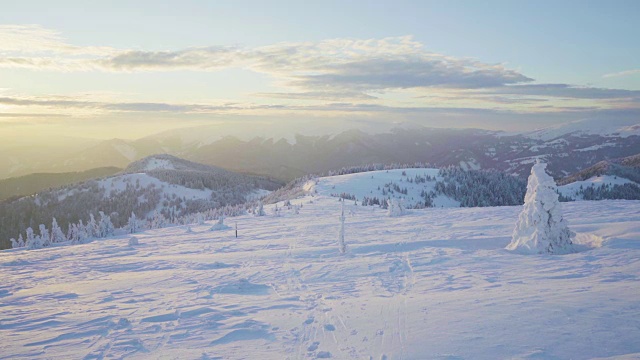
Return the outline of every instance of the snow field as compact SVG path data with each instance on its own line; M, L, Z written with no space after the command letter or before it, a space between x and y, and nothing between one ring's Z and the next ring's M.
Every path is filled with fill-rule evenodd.
M319 195L291 201L303 205L298 215L285 208L282 217L273 216L273 205L265 206L267 216L227 218L224 222L233 229L209 232L214 222L198 225L170 227L136 234L140 244L130 247L128 235L81 245L28 251L12 250L0 252L0 358L74 358L287 359L323 358L348 359L434 359L559 358L585 359L595 357L640 356L640 300L638 296L640 269L640 201L579 202L563 204L564 215L578 242L589 243L578 253L560 256L522 256L503 250L510 240L521 207L423 209L398 217L388 217L384 209L357 206L345 201L347 255L338 254L340 202L319 190ZM234 224L238 222L239 238L235 238Z

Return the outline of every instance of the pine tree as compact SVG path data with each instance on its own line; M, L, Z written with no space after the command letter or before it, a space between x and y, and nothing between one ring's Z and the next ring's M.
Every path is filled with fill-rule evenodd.
M571 239L576 235L568 227L562 215L561 206L558 200L557 188L554 180L545 171L546 163L536 163L532 168L528 181L527 190L523 209L520 214L514 230L511 243L506 248L510 250L515 250L525 253L537 253L560 254L575 252Z

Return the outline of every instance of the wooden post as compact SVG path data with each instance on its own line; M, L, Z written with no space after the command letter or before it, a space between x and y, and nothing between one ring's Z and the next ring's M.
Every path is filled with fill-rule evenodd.
M236 221L235 226L235 237L238 238L238 226Z

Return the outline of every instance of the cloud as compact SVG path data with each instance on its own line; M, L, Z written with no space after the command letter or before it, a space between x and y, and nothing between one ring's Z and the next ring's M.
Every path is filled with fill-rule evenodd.
M357 100L373 100L378 98L361 92L347 91L309 91L307 92L272 93L256 93L251 95L262 98L288 99L307 100L341 101L348 100L354 101Z
M117 50L109 47L83 46L76 46L66 43L57 31L37 25L0 25L0 52L8 53L15 52L27 54L41 53L45 52L49 53L79 55L107 55Z
M574 86L567 84L528 84L524 85L514 85L485 89L480 92L496 94L523 95L553 97L562 98L585 99L601 100L604 99L640 99L640 91L636 90L613 89L603 88Z
M640 74L640 69L635 69L633 70L629 70L615 73L611 73L603 75L603 78L611 78L618 77L631 76Z

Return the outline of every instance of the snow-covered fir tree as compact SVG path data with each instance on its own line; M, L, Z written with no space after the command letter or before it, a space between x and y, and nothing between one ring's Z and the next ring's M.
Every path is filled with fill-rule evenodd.
M59 225L54 217L52 220L51 233L51 242L54 243L58 243L66 241L67 239Z
M224 224L224 215L220 215L218 220L210 229L210 231L221 230L229 229L230 227Z
M387 211L388 216L393 217L401 216L405 214L406 212L405 208L401 199L392 198L387 200L388 206L388 213Z
M89 237L94 238L100 237L99 232L99 226L93 214L94 213L90 213L90 219L85 228L87 233Z
M128 220L127 227L126 225L127 232L133 234L133 233L137 233L140 229L139 223L136 217L135 213L132 212L131 215Z
M26 248L29 249L39 249L43 247L42 242L40 237L36 235L31 227L26 228Z
M264 207L262 202L259 202L258 206L255 212L255 216L265 216L266 214L264 210Z
M44 224L40 224L39 227L40 236L41 242L43 247L46 247L51 246L51 238L49 232Z
M110 216L106 215L103 211L99 211L100 218L98 226L99 230L99 237L103 238L109 236L113 235L114 231L114 226L111 221Z
M520 214L514 230L511 243L505 248L525 253L565 254L575 252L571 238L576 235L568 228L567 222L563 218L555 181L545 171L546 163L536 163L532 168L527 187L523 209Z

